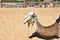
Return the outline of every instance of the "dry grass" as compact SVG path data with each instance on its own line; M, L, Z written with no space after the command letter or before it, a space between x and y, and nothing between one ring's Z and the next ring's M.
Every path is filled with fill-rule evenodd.
M30 11L35 11L37 14L40 22L40 18L46 15L53 16L54 16L54 19L56 15L57 16L59 14L60 10L59 8L53 8L55 9L51 8L46 9L48 8L41 8L43 9L39 8L14 8L8 9L10 8L5 9L7 8L3 8L1 9L0 7L0 40L31 40L29 39L28 38L28 28L27 23L25 26L23 23L23 18L26 13ZM30 35L35 31L33 27L29 27L29 35ZM33 40L43 40L38 38L37 38L33 38ZM49 19L48 18L48 20L49 20ZM46 22L46 21L45 20L45 22ZM57 39L56 38L56 40L57 40Z

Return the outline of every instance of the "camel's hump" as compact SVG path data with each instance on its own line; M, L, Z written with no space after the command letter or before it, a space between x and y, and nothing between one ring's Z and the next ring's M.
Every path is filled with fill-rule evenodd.
M47 27L54 24L56 21L56 19L60 16L55 14L53 15L39 15L38 19L41 25Z

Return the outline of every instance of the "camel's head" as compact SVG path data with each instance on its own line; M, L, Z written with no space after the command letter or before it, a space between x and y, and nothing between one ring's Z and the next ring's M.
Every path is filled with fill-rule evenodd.
M25 15L23 20L24 24L32 21L32 18L33 20L36 16L35 12L31 11L32 12L29 12Z

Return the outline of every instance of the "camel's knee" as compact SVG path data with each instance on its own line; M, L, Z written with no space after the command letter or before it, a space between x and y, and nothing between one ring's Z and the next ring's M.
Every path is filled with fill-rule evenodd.
M34 34L33 32L31 36L29 36L30 39L34 37L36 37L36 32L34 32Z
M35 37L44 39L45 38L38 33L39 32L35 32L30 36L28 37L31 38Z

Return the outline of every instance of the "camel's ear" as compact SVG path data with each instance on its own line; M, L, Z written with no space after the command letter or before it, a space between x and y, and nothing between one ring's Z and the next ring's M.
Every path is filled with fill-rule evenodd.
M56 21L58 24L60 21L60 14Z

